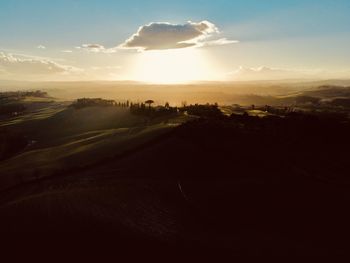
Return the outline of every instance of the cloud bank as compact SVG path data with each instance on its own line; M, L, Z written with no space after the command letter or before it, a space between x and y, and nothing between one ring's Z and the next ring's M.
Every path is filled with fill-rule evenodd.
M136 33L134 34L122 44L119 46L122 48L132 48L144 50L154 50L175 49L191 47L196 47L214 45L221 45L235 43L238 41L227 40L226 38L211 40L210 39L219 33L218 28L212 23L208 21L194 22L190 21L184 24L173 24L165 22L154 22L140 27Z
M47 59L35 58L24 58L2 52L0 52L0 74L2 75L6 74L7 75L48 75L61 74L65 74L78 71L79 69L69 66L61 65L57 63Z
M304 69L284 69L278 68L264 67L250 68L242 66L227 75L230 80L244 81L267 80L278 80L301 79L318 79L341 78L349 78L349 71L329 71L317 69L312 70Z

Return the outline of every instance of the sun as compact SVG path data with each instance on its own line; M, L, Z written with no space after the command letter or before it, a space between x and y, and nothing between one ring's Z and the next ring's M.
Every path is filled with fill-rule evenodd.
M201 50L190 48L186 49L167 50L155 51L146 51L139 53L137 58L133 67L133 79L144 82L151 83L167 84L188 83L196 81L211 80L215 79L215 70L212 69L210 61Z

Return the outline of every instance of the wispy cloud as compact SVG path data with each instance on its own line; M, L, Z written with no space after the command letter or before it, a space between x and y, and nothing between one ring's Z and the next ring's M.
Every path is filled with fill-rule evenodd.
M45 75L63 74L67 74L71 72L77 72L81 70L73 66L62 65L57 63L53 61L46 59L36 58L28 56L27 58L22 57L24 55L18 56L8 53L0 52L0 72L4 74L11 75Z
M239 41L237 40L230 40L226 38L219 38L221 39L213 40L209 40L205 42L202 43L202 45L203 47L208 46L218 46L232 44L239 43Z
M42 45L38 45L37 48L38 49L46 49L46 46Z
M83 44L83 45L76 47L76 49L85 51L95 53L115 53L117 50L117 48L107 48L102 45L98 44Z

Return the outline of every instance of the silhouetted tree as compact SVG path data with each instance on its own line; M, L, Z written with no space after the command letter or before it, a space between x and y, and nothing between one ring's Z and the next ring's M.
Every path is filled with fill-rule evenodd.
M151 107L151 103L152 104L155 102L152 100L148 100L144 102L146 103L144 104L148 104L150 110Z

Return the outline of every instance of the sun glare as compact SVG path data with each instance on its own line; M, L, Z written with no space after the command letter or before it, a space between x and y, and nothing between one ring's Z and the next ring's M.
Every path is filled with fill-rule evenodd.
M211 80L215 79L214 72L210 63L204 53L199 50L193 49L181 49L176 50L150 51L140 53L133 68L133 75L134 79L144 82L153 83L168 84L187 83L200 80Z

